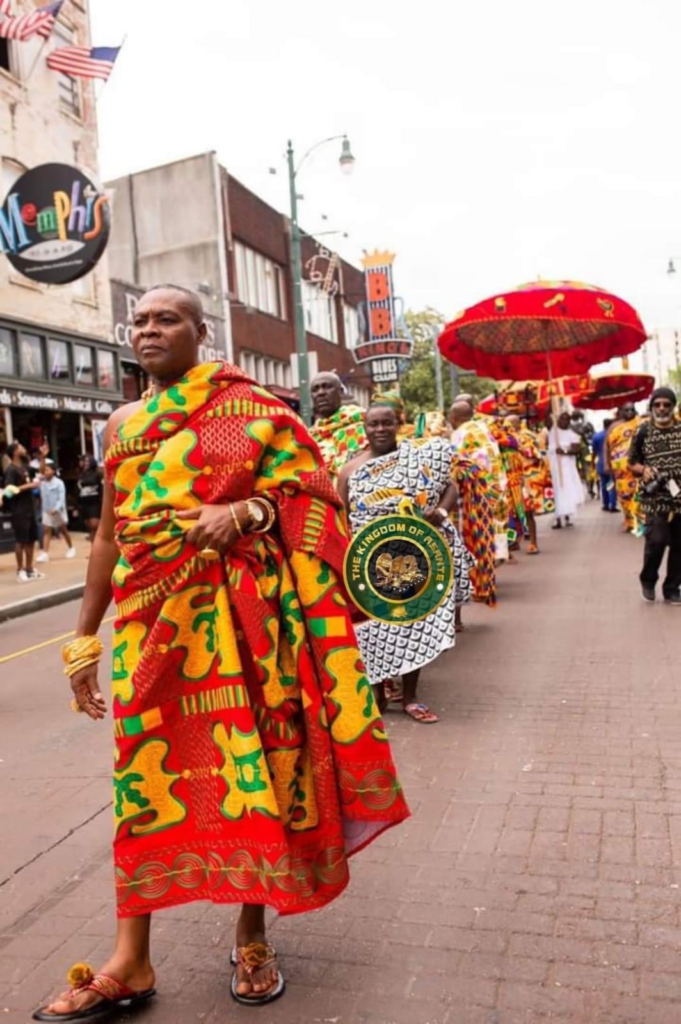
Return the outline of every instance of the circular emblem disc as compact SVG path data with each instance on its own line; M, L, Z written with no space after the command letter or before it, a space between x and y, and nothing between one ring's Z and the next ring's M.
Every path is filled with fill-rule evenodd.
M454 582L454 568L450 549L443 535L425 520L415 516L392 515L379 518L362 528L352 539L345 556L344 575L347 589L356 606L370 617L394 624L408 624L424 618L436 610L449 594Z

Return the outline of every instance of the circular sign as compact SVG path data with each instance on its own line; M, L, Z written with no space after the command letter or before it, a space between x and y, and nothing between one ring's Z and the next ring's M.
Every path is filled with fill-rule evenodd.
M344 564L345 583L353 602L369 617L394 624L409 624L424 618L436 610L449 594L454 583L454 570L451 552L444 536L424 519L412 516L392 515L379 518L363 527L353 538L346 553Z
M0 247L16 270L31 280L51 284L68 284L90 272L101 258L109 239L110 215L108 197L77 168L59 163L51 163L38 166L26 172L12 186L0 210Z

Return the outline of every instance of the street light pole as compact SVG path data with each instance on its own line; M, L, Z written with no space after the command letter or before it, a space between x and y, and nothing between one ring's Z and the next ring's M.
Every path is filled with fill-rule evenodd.
M301 236L298 220L298 202L296 182L296 173L292 143L289 139L287 152L290 194L291 218L291 258L293 278L295 336L297 360L301 418L308 427L311 422L311 412L309 366L302 288L302 269Z
M298 219L297 175L302 165L311 153L321 146L338 139L342 140L342 148L339 162L342 172L350 173L355 161L350 149L350 143L345 135L338 135L322 140L309 148L296 168L292 140L288 142L287 155L290 195L291 237L291 264L293 277L295 338L298 369L300 408L300 415L306 425L310 426L312 413L310 394L309 363L303 299L303 285L301 239L301 232Z

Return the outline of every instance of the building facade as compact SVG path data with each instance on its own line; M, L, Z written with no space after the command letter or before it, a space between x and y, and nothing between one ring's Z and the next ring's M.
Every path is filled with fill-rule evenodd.
M0 448L15 438L31 450L47 440L68 484L75 476L79 452L94 452L99 426L123 399L118 348L112 344L109 276L106 254L92 271L69 285L47 285L31 280L15 271L7 258L0 256ZM40 37L26 42L0 40L0 204L11 192L14 184L26 170L46 163L63 163L79 169L91 180L98 181L96 108L93 84L48 70L45 59L52 48L67 45L90 46L87 4L84 0L71 0L64 8L43 52ZM19 14L40 4L15 0L12 12Z
M113 225L109 254L114 310L114 340L121 353L124 378L128 382L134 365L127 324L136 296L146 286L167 281L199 291L208 315L209 338L202 359L228 358L261 383L292 393L297 384L289 221L221 168L212 152L111 181ZM364 299L364 281L362 272L329 252L309 235L303 238L304 297L311 370L336 370L355 399L366 405L370 392L370 379L354 361L352 349L360 338L361 306Z

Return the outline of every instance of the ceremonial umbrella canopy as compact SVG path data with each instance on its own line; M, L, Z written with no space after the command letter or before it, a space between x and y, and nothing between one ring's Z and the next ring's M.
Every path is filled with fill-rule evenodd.
M608 410L622 405L628 402L636 402L649 398L654 388L655 379L652 375L623 372L595 375L590 378L591 386L590 390L572 398L572 403L576 408L596 410Z
M535 416L543 417L550 407L553 399L570 399L574 406L578 397L589 393L593 385L592 378L587 374L559 378L551 381L501 381L496 392L482 400L477 408L479 412L488 414L516 412L525 416L529 411Z
M438 342L442 354L459 367L496 379L529 380L550 380L561 377L584 374L594 364L605 362L614 357L625 356L640 348L646 339L646 333L636 312L629 304L598 287L571 281L548 282L540 280L504 294L489 298L464 311L445 327Z

